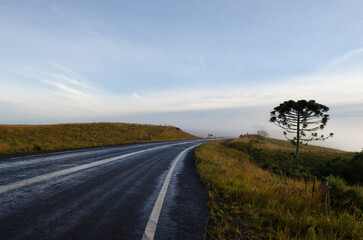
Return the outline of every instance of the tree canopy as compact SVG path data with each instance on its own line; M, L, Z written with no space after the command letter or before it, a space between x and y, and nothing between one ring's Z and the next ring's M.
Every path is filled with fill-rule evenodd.
M311 141L324 140L334 135L331 133L327 136L322 135L318 135L317 131L324 129L329 119L329 115L326 113L330 110L327 106L317 103L313 100L305 101L307 100L300 100L296 102L292 100L290 100L282 103L271 111L270 116L270 121L280 127L284 130L284 136L296 146L296 159L298 165L299 157L299 146L301 142L306 144ZM290 134L294 134L294 136L290 138Z

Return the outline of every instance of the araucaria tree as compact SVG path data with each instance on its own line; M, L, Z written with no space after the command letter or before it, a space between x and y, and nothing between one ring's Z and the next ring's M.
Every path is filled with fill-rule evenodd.
M284 135L292 144L296 146L296 166L300 165L299 164L299 154L300 144L307 143L311 141L324 140L328 138L333 136L333 132L328 135L330 136L318 135L317 131L323 130L327 123L329 119L329 115L326 113L330 110L327 106L317 103L313 100L305 101L307 100L300 100L296 102L292 100L290 100L282 103L271 111L270 116L270 121L280 127L284 130ZM294 137L290 137L292 133Z

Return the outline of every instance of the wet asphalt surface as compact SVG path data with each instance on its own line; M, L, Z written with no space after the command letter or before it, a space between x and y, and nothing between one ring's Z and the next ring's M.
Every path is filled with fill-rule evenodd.
M164 147L127 157L97 166L60 176L5 192L0 194L0 239L141 239L151 212L164 180L173 161L182 151L201 142L195 141L152 143L54 153L5 159L0 160L0 185L4 186L22 180L129 153L157 147ZM174 170L167 192L156 229L155 239L202 239L208 217L206 206L207 195L194 166L193 149L182 157Z

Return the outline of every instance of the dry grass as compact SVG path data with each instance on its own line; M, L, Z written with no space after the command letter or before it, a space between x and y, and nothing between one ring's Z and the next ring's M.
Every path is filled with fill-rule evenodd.
M296 151L295 147L288 141L281 140L270 138L262 138L255 135L251 135L248 137L246 136L225 142L226 146L248 153L253 159L253 160L261 165L267 165L266 168L279 167L283 172L295 165L294 155ZM302 145L300 149L300 164L304 167L310 170L314 169L320 164L332 159L339 157L345 159L350 159L354 156L354 152L347 152L335 149L326 148L318 146L306 145L308 146Z
M199 147L196 151L196 165L201 178L209 192L208 206L211 216L207 229L206 239L242 239L246 237L250 239L362 239L363 234L362 211L350 212L339 209L333 209L325 204L321 204L321 196L316 192L312 198L311 183L305 192L305 182L296 180L295 187L292 179L281 179L277 176L262 169L250 161L247 153L226 147L224 142L212 142Z
M289 141L276 139L272 138L268 138L260 137L255 135L251 135L248 137L246 136L232 140L231 143L238 143L240 142L247 143L252 139L263 139L263 141L256 142L256 146L260 148L265 148L271 150L281 150L295 152L295 146L292 145ZM310 145L301 145L300 147L300 151L301 153L308 152L322 152L326 153L330 155L346 153L345 151L318 146Z
M146 142L168 141L177 140L195 139L198 138L175 127L169 126L144 125L138 124L113 123L81 123L77 124L40 125L0 125L0 153L9 153L28 152L54 150L76 148L113 145Z

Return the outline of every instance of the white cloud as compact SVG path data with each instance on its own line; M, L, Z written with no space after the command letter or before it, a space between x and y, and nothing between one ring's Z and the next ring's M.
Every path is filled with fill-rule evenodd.
M250 87L243 87L231 88L227 87L216 89L193 90L191 89L185 90L160 92L147 94L148 101L139 106L135 111L157 111L160 109L170 111L178 111L227 108L237 107L260 106L279 103L284 100L291 99L315 99L325 104L333 104L337 105L363 103L363 76L352 75L326 76L313 75L311 76L287 79L279 83L263 84ZM159 108L150 108L150 106L158 106Z
M359 49L354 49L356 50L351 51L343 56L337 58L332 61L331 64L333 66L339 65L347 61L353 57L362 53L363 53L363 48L357 48Z
M130 95L111 95L107 93L101 93L99 99L101 104L109 105L110 114L129 114L136 113L169 112L200 110L232 108L274 105L289 99L314 99L326 105L335 105L358 104L363 103L363 75L326 75L316 74L312 76L288 78L283 81L271 83L258 84L254 86L245 86L231 87L227 86L216 88L195 89L191 88L178 89L155 92L143 92L141 97L136 91ZM135 99L144 101L134 101Z
M63 75L59 74L60 75L56 75L57 78L61 80L67 81L67 82L77 86L79 86L83 88L92 90L93 89L89 86L85 84L81 83L78 81L74 79L67 77Z
M141 97L141 96L136 93L133 93L131 96L139 100L143 99Z
M30 77L46 85L39 86L35 85L25 89L14 81L7 80L0 90L0 94L3 99L12 100L25 107L34 106L48 110L41 114L53 114L58 115L59 109L75 108L87 111L91 114L107 115L147 113L158 112L171 112L197 110L232 108L274 105L289 99L314 99L326 105L363 104L363 74L334 74L318 72L309 76L287 78L278 82L271 82L267 81L261 84L242 84L238 86L222 85L195 89L191 86L187 86L182 89L167 89L163 91L153 92L146 91L121 94L117 94L94 89L83 82L89 82L68 69L58 68L60 72L42 73L38 71L24 71L22 77ZM75 112L75 117L79 113Z
M61 90L61 94L62 93L67 96L74 98L78 98L89 97L89 95L81 91L74 88L68 86L62 83L57 82L53 81L45 80L41 80L41 82L48 84L55 87L59 90Z

